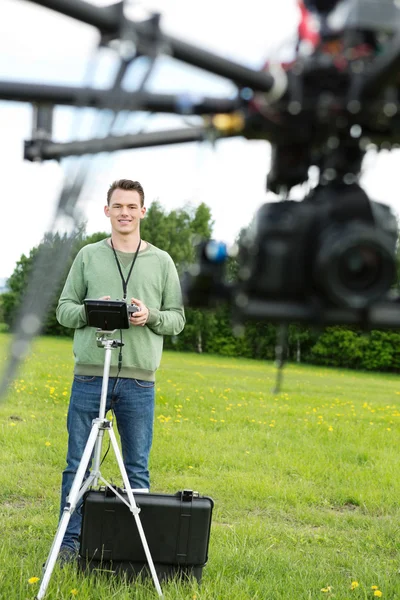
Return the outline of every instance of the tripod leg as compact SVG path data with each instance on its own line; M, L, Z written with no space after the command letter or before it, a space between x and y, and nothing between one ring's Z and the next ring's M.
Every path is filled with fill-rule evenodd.
M73 482L66 507L65 507L49 554L46 562L42 579L36 600L41 600L45 595L57 558L69 521L82 494L80 492L85 475L92 456L93 451L101 424L101 420L94 422L92 429L87 442ZM94 479L97 474L93 473L88 479ZM84 489L86 490L89 485L85 481Z
M137 507L131 488L125 467L113 429L110 427L109 432L110 438L116 458L123 480L128 497L131 509L136 522L136 523L143 547L154 583L158 594L161 598L163 595L159 581L147 542L140 518L138 512Z

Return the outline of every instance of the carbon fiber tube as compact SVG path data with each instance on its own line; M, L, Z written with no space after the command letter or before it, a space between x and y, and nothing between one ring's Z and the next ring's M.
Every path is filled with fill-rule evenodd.
M195 96L188 94L153 94L145 92L136 93L132 92L75 87L36 84L8 81L0 81L0 99L24 102L33 102L62 105L81 106L100 108L110 108L116 110L140 110L178 114L197 114L202 115L206 114L227 113L234 111L239 107L238 101L230 99Z
M201 141L205 139L207 130L202 127L194 127L192 128L187 128L118 136L109 136L105 138L97 138L89 140L60 143L44 141L34 141L26 142L25 149L24 158L31 161L38 160L44 160L59 159L68 156L75 156L130 149L141 148Z
M267 92L271 91L274 86L275 80L273 76L262 71L256 71L173 37L163 34L162 39L172 57L176 59L231 80L239 86L252 88L253 90ZM95 27L103 34L119 36L121 27L121 4L116 4L105 7L97 7L82 0L28 0L44 7L51 9ZM153 41L154 32L147 22L132 22L135 34L147 45Z

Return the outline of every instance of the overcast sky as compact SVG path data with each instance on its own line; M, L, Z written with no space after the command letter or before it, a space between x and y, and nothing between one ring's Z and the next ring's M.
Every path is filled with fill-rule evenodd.
M167 210L183 206L185 202L208 204L212 209L215 237L231 243L242 226L247 225L257 208L266 201L265 182L269 164L269 146L267 142L235 139L216 142L134 150L99 156L92 161L90 183L81 206L89 233L109 228L103 212L106 191L112 180L119 178L138 179L144 186L147 205L157 198ZM69 85L79 85L87 81L88 73L93 84L105 87L110 81L116 62L113 52L96 54L95 68L88 69L88 62L99 38L95 29L25 0L0 0L0 79ZM268 57L284 58L290 54L297 20L295 0L247 0L245 4L226 0L193 2L180 0L134 2L134 9L161 9L163 31L258 69ZM21 255L39 243L52 221L57 193L65 175L65 167L54 162L34 164L23 160L23 141L31 136L32 114L30 105L0 101L0 147L2 220L3 224L0 240L0 277L9 277ZM215 96L230 96L236 91L230 82L169 59L159 59L149 83L152 91L176 92L188 90ZM397 176L400 164L399 154L387 153L368 160L364 181L367 190L374 199L399 207ZM93 113L64 108L55 111L54 138L61 141L86 137L92 130ZM184 124L179 117L146 117L139 113L123 123L124 131L134 132L143 127L147 130L169 127L180 127ZM139 75L142 64L131 75L132 86ZM101 0L91 0L97 4L109 4Z

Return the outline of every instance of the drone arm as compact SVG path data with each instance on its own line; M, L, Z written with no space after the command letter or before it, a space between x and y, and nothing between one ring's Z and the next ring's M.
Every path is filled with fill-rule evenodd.
M152 112L161 112L179 114L197 114L201 115L232 112L239 107L238 101L233 99L215 98L196 96L192 96L188 94L154 94L146 92L129 92L121 90L106 90L89 88L34 84L9 81L0 81L0 98L4 100L24 102L42 103L58 105L84 106L102 109L107 108L118 110L140 110Z
M170 55L176 59L229 79L240 87L249 87L255 91L270 92L274 95L275 79L270 73L254 70L168 35L160 34L160 41ZM104 35L119 37L121 33L122 16L122 3L112 5L104 7L96 7L82 0L29 0L44 7L51 9L95 27ZM146 47L151 47L154 43L154 26L148 22L139 22L125 21L131 27L134 37Z
M79 140L65 143L59 143L43 140L33 140L25 143L25 151L24 158L31 161L40 160L45 160L60 159L67 156L77 156L87 154L94 154L104 152L111 152L130 149L151 147L201 141L207 138L208 132L207 128L203 127L193 127L173 130L169 130L125 135L121 136L109 136L105 138L98 138L82 141Z

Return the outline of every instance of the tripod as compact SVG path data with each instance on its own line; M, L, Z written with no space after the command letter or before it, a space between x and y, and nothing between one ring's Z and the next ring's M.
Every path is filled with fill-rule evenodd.
M116 330L108 331L99 329L96 333L97 345L105 348L105 357L99 414L98 418L94 419L92 423L92 428L80 462L49 554L45 565L42 579L36 600L41 600L45 595L69 521L79 501L90 486L97 486L100 479L109 488L127 505L134 516L145 554L155 586L159 596L163 596L158 578L139 516L140 510L137 506L132 492L122 457L112 425L112 421L106 419L105 414L112 349L122 346L122 342L111 338ZM101 450L105 430L109 434L111 442L128 497L128 503L116 489L102 477L100 472ZM85 475L93 455L93 464L89 475L84 482Z

